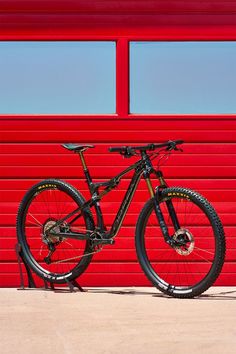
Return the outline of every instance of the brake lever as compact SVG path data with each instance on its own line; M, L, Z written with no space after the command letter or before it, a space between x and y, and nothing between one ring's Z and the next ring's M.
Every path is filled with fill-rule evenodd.
M129 158L135 155L136 154L134 150L129 147L126 147L125 151L121 152L121 154L123 157L124 158Z
M166 151L171 151L172 150L184 152L183 151L181 148L177 147L176 143L171 141L169 144L169 145L166 149Z

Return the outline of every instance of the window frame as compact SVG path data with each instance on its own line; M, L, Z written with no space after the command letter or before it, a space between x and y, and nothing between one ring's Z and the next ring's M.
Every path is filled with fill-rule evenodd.
M197 113L180 113L182 112L176 113L149 113L151 112L143 113L131 112L131 104L129 104L129 115L132 116L162 116L174 117L176 116L180 117L184 116L189 116L189 117L193 116L200 117L201 115L209 117L213 116L214 117L219 116L217 115L224 116L232 116L236 115L236 111L233 113L223 113L225 112L217 113L203 113L205 112ZM129 41L130 46L129 47L131 53L131 43L143 42L158 43L188 43L188 42L195 43L202 43L206 42L215 43L213 42L218 43L235 42L236 45L236 41L232 40L213 40L215 41L205 39L204 40L195 40L197 39L191 40L192 39L186 40L180 40L174 39L176 40L149 40ZM130 81L129 82L129 94L130 92L131 87L130 85ZM132 77L130 76L129 76L129 80ZM131 65L130 61L128 65Z
M71 117L76 116L101 116L105 115L110 116L114 116L115 112L107 113L97 113L99 114L93 113L42 113L35 113L31 112L33 113L0 113L0 117L5 116L38 116L43 117L52 116L50 117L57 116L67 116ZM47 40L40 40L34 41L36 40L23 40L19 41L13 40L11 42L31 42L35 43L46 42L54 42L52 43L61 42L66 42L64 43L73 42L110 42L114 44L115 48L115 60L114 71L113 71L115 78L115 85L114 92L116 96L116 41L108 40L110 41L96 40L72 40L74 41L69 40L65 40L61 41L60 39L54 40L49 39ZM114 105L116 111L116 97L115 95ZM4 41L9 43L10 41Z

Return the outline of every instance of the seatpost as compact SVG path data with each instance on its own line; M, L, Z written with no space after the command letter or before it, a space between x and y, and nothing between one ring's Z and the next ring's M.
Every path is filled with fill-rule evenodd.
M85 176L90 192L92 193L92 179L89 172L83 155L83 151L79 151L78 153L79 153L83 169Z

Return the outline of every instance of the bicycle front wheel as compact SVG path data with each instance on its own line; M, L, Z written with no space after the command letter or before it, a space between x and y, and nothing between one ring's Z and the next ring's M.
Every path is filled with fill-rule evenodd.
M50 228L82 205L85 201L81 194L72 186L62 181L53 179L51 180L45 180L35 185L27 192L20 205L17 217L17 230L18 242L20 243L25 261L35 273L50 282L61 283L75 279L85 271L92 258L92 251L88 239L81 240L58 236L47 233ZM89 210L85 210L78 219L72 222L73 217L67 219L60 225L55 227L55 233L80 232L85 234L94 229L94 224L92 216Z
M160 207L168 229L169 234L174 240L174 244L170 245L165 241L155 213L154 198L147 202L139 217L136 230L136 249L138 258L141 266L148 279L160 290L166 294L174 297L185 298L191 298L199 295L205 291L215 282L221 271L224 262L225 252L225 240L223 228L219 218L213 208L207 200L199 194L193 191L184 188L176 187L163 189L160 194ZM172 202L179 225L178 228L173 223L168 206Z

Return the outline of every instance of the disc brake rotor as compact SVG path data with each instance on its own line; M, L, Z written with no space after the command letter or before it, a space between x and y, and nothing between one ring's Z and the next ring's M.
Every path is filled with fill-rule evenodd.
M173 237L173 239L180 245L174 246L175 251L179 254L185 256L189 255L193 250L194 248L195 243L193 235L186 229L181 229L177 230Z

